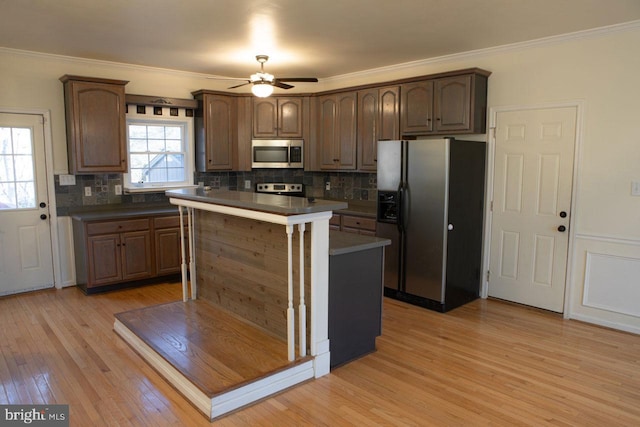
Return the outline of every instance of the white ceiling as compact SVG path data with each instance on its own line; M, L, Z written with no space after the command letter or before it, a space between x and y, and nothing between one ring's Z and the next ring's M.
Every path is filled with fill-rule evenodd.
M171 69L211 75L243 78L258 70L255 54L270 54L265 70L279 77L311 77L326 78L409 62L520 42L633 21L640 19L640 0L101 0L0 0L0 47Z

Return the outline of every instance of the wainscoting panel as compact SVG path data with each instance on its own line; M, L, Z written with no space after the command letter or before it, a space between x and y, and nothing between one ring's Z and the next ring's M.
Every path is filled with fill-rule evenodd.
M640 240L595 235L577 234L575 240L573 264L571 281L569 317L575 319L640 334Z
M587 306L640 317L640 259L616 256L587 252L583 305Z

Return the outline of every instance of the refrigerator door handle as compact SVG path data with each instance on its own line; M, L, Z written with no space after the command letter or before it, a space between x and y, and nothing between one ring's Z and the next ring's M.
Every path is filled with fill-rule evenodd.
M408 185L405 184L403 187L403 196L401 202L401 210L402 214L403 230L406 231L410 221L410 215L409 217L410 209L410 193Z
M397 192L397 207L398 211L397 220L397 229L401 234L404 230L404 211L403 207L404 191L403 184L402 181L399 185Z

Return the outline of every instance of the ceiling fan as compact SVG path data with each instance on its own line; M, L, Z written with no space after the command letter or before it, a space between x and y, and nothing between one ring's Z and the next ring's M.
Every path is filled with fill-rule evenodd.
M259 97L268 97L273 92L273 88L276 87L284 89L290 89L295 87L284 82L318 82L318 78L306 78L302 77L294 78L276 78L271 74L264 72L264 63L270 58L266 55L257 55L256 59L260 64L261 67L259 72L251 75L249 79L245 80L245 83L229 87L228 89L233 89L250 84L252 84L252 93Z

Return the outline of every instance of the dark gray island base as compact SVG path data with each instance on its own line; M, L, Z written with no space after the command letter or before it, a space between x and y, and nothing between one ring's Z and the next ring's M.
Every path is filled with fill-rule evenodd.
M376 350L376 339L381 333L384 246L392 243L387 239L337 231L329 231L329 315L330 365L332 369Z

